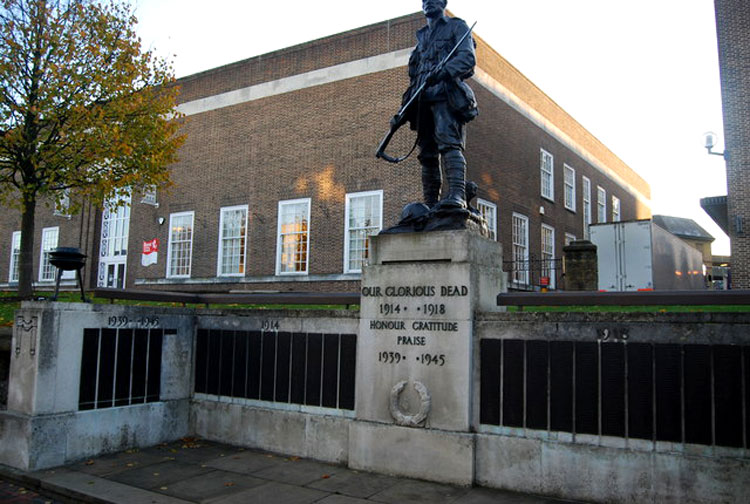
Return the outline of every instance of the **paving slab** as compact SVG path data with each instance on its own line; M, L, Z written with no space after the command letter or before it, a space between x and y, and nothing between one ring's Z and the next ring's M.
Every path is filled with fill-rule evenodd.
M130 450L110 455L105 455L94 459L90 459L72 464L68 467L74 470L88 474L100 476L108 476L120 472L136 468L149 466L164 461L163 457L138 450Z
M350 469L340 466L192 439L184 439L142 450L132 450L75 463L65 467L31 473L0 466L0 475L17 485L28 488L30 497L34 492L67 502L105 504L215 504L251 503L274 504L420 504L560 504L573 502L525 495L486 488L468 488L388 476Z
M282 463L254 472L253 476L260 478L297 485L304 486L319 480L329 478L337 472L343 469L339 467L295 458L287 459Z
M142 450L145 453L160 456L164 459L173 460L186 463L204 463L215 458L223 456L228 456L245 451L243 448L235 447L197 439L193 438L188 438L169 443L165 443Z
M109 479L131 486L147 489L162 489L174 483L185 480L189 478L195 478L212 471L213 469L195 464L190 464L174 461L166 461L144 467L132 469L111 475Z
M159 488L154 491L194 502L205 503L265 484L268 481L241 474L217 470L171 484L163 488Z
M212 468L244 474L249 474L284 463L286 457L265 453L249 451L244 451L222 456L206 461L205 465Z
M367 498L395 485L399 483L399 479L387 476L372 473L341 469L326 479L321 479L308 485L308 487L343 495L360 498Z
M370 497L370 500L388 504L413 504L424 503L433 504L452 503L469 492L470 488L465 488L414 480L401 480L399 483L384 490Z
M138 503L161 504L186 504L191 501L188 501L157 493L96 476L75 471L63 470L48 474L41 479L41 489L53 491L59 494L75 497L78 493L93 498L93 502L127 503L132 504Z
M35 491L30 490L22 486L0 479L0 502L4 503L25 504L63 504L62 502L42 495Z
M317 502L316 504L372 504L372 501L341 495L331 495Z
M312 489L275 482L269 482L265 484L233 495L228 497L215 500L213 503L220 504L308 504L319 501L330 494Z

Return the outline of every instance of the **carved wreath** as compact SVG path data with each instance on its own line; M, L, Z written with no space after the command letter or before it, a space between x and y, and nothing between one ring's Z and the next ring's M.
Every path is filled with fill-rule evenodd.
M420 406L419 410L416 414L412 415L405 414L401 409L399 402L400 395L408 381L401 381L392 388L390 395L390 412L397 425L413 427L423 427L431 408L431 396L426 386L422 383L418 381L414 381L414 388L420 397Z

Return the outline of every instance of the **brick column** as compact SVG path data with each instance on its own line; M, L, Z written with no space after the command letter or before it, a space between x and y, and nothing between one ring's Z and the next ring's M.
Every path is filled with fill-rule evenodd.
M731 245L731 271L733 288L750 288L750 23L750 11L746 0L715 0L723 109L725 145L727 154L728 214Z

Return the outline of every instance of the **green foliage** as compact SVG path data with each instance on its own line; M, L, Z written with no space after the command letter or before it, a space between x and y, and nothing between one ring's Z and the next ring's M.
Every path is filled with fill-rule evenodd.
M100 205L109 198L122 194L125 188L140 188L151 185L164 187L170 183L168 165L176 161L176 152L184 138L178 134L180 116L174 111L178 90L170 63L143 50L135 31L136 20L127 5L110 0L0 0L0 203L33 213L37 202L42 199L60 200L67 192L75 212L77 203L87 200ZM34 242L22 239L21 268L30 267L29 255ZM33 218L24 220L23 233L33 232Z

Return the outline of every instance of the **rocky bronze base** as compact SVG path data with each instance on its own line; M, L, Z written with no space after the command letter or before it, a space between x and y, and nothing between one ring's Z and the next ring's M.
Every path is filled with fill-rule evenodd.
M485 219L474 208L437 208L429 209L424 203L410 203L404 207L399 223L395 226L383 230L380 234L388 234L454 230L467 230L487 238L491 237Z

